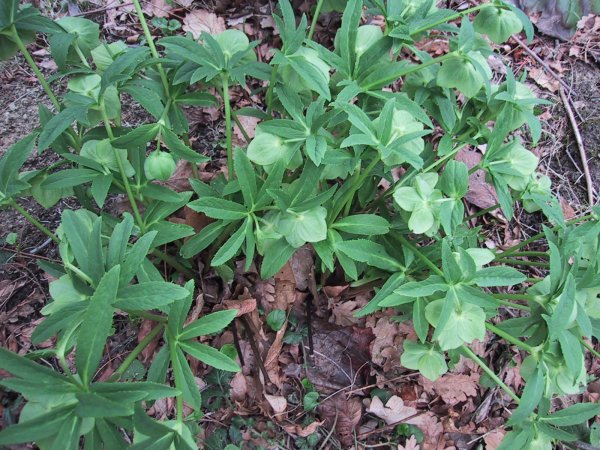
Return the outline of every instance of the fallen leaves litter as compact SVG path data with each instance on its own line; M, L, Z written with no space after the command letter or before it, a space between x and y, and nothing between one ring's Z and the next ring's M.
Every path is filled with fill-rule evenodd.
M380 398L376 396L373 398L367 410L367 412L375 415L386 422L387 425L398 423L408 418L414 417L417 413L416 409L405 405L403 400L399 397L394 395L384 405Z
M226 28L224 20L213 13L205 10L200 9L189 12L185 17L184 16L182 29L187 32L191 33L195 39L199 38L202 32L206 32L210 34L215 34L223 32Z

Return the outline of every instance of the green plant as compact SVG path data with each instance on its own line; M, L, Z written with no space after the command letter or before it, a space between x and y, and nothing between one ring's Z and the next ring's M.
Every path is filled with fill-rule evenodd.
M154 44L138 1L133 0L148 45L129 47L124 42L100 43L97 24L81 18L65 18L53 23L29 6L20 8L15 0L5 0L0 9L0 57L6 59L20 49L51 100L56 111L40 107L40 128L7 150L0 162L0 205L14 208L58 244L62 265L42 264L58 280L51 282L52 301L42 311L47 316L32 336L35 343L56 336L55 348L21 357L1 349L0 367L14 375L0 382L28 399L19 424L0 432L0 445L36 441L41 448L77 448L82 435L87 448L196 448L194 436L203 403L187 360L188 356L221 370L238 370L227 348L220 351L197 341L197 337L222 331L234 318L237 311L219 311L184 326L194 294L193 258L204 256L217 271L232 273L234 261L245 257L245 268L258 261L262 278L273 276L302 245L312 245L318 258L317 269L325 276L340 269L351 282L379 282L381 286L360 316L388 307L413 323L419 342L406 342L401 363L433 380L447 371L446 356L470 358L518 404L508 425L513 427L500 448L551 448L552 442L581 439L570 427L599 414L599 405L583 404L552 412L552 398L581 391L587 381L584 365L585 349L599 356L587 341L600 334L599 208L575 220L566 222L546 178L536 173L537 157L525 147L536 144L542 133L536 106L542 104L509 70L503 82L493 83L487 59L494 51L481 32L497 43L524 29L529 38L533 28L520 10L501 2L485 3L459 12L436 8L433 1L347 1L333 49L314 43L306 16L297 24L290 2L279 1L281 16L274 16L283 43L269 65L257 61L253 49L257 44L235 29L199 38L168 36ZM481 248L481 229L468 226L462 201L468 190L468 173L482 168L499 196L499 207L510 220L517 201L529 212L541 210L551 224L535 236L500 253ZM204 184L197 176L197 164L208 159L189 147L189 126L181 106L216 106L219 100L204 91L211 86L219 92L224 108L228 175ZM109 382L94 381L116 312L155 321L155 328L135 347ZM468 346L489 332L525 355L521 373L527 383L518 396ZM27 194L48 208L64 196L76 195L84 209L64 212L60 227L53 233L21 207L17 199ZM244 85L248 76L266 81L265 108L233 110L228 92L234 85ZM37 32L46 33L60 74L47 81L25 48ZM119 382L142 350L158 335L164 340L143 382ZM127 93L155 119L131 130L121 126L121 94ZM232 148L232 124L242 113L263 119L246 148ZM177 193L154 181L168 179L179 160L192 164L191 191ZM177 417L160 423L146 415L145 406L160 397L177 397ZM215 220L197 234L191 227L166 220L185 205ZM38 153L51 148L62 160L40 171L19 172L37 142ZM448 37L450 52L434 59L415 44L433 30ZM133 211L119 219L101 210L109 194L125 194ZM471 170L454 156L465 146L487 145L482 161ZM385 18L385 29L360 25L364 6ZM52 92L51 81L68 76L68 92L59 100ZM529 279L518 268L536 265L549 270L544 278ZM168 281L155 265L161 260L171 267L172 279L186 278L185 287ZM58 360L62 371L54 371L31 360L50 355ZM542 238L547 251L529 252L520 248ZM523 315L501 321L498 308L513 308ZM514 133L527 124L531 142L525 142ZM310 392L303 403L310 410L315 400ZM288 341L302 335L298 329L285 335ZM271 316L270 325L277 330L281 321ZM75 373L66 357L75 354ZM194 411L184 418L184 403Z

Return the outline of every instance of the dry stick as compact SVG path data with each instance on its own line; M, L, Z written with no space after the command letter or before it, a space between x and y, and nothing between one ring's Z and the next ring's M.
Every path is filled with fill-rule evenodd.
M244 330L253 352L256 360L263 375L265 379L265 383L270 383L270 379L267 371L261 356L258 346L255 341L252 335L255 332L252 328L251 323L243 315L240 318L244 325Z
M568 118L573 130L578 148L581 161L586 182L589 206L594 206L594 189L582 137L573 111L570 104L569 100L561 86L559 89L560 96L564 105Z
M233 320L231 325L234 342L234 344L239 356L241 366L243 367L245 364L239 340L239 337L235 320Z
M571 88L562 78L559 74L558 74L529 47L514 34L511 38L520 46L533 58L551 75L569 92L571 92Z

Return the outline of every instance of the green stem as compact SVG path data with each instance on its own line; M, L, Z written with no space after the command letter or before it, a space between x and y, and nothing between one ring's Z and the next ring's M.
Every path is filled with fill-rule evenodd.
M267 115L272 116L273 100L273 94L275 85L277 80L277 75L279 66L277 64L273 66L269 82L266 99L267 103L267 112L266 110Z
M370 90L378 86L385 85L407 75L418 71L428 67L432 65L440 63L448 59L455 58L458 52L454 51L427 61L420 64L412 65L407 66L403 71L394 73L394 74L383 78L365 86L363 90L366 91Z
M497 261L504 264L522 265L527 266L537 267L548 268L550 267L549 263L537 262L527 261L508 258L498 258Z
M154 43L153 39L148 26L141 7L139 1L140 0L133 0L133 2L136 12L144 33L146 40L147 41L152 54L155 59L159 60L159 55ZM169 84L163 67L161 63L158 63L157 66L164 90L167 97L169 96Z
M412 251L413 251L420 260L429 267L438 275L443 277L444 275L443 271L440 269L428 258L413 244L410 242L403 236L399 234L393 234L396 238L401 244L406 246Z
M231 109L229 97L229 87L228 80L227 76L222 76L222 93L225 111L226 129L227 162L228 176L229 181L233 180L234 176L232 141L231 112Z
M130 310L124 309L123 311L127 312L129 315L143 318L154 321L155 322L162 323L166 323L168 320L166 316L151 313L144 311Z
M498 294L492 294L493 298L506 299L518 300L535 301L537 296L525 294L514 294L500 293Z
M68 263L65 263L64 268L69 270L76 274L79 278L87 283L92 287L96 287L94 281L86 274L81 270L75 266L70 263L66 262Z
M500 304L504 306L529 312L532 310L528 307L520 304L497 298L495 300Z
M250 143L251 139L239 119L236 113L232 109L231 114L233 119L235 123L239 129L244 138L246 142L246 143Z
M175 269L189 278L195 278L195 274L189 269L185 267L180 263L172 256L158 249L154 249L152 253L165 262Z
M308 40L312 40L313 35L315 30L316 24L320 15L321 10L323 5L323 0L318 0L316 7L315 12L312 19L310 29L307 38Z
M520 249L536 241L544 236L545 232L541 232L517 244L502 252L502 256L507 256L512 254L516 252ZM584 222L596 218L596 214L589 214L581 217L572 219L566 222L567 225L571 225L580 222Z
M334 221L340 213L348 201L352 201L354 195L360 188L371 174L371 173L379 161L379 158L374 158L360 175L360 176L355 179L352 186L345 194L337 203L334 210L334 214L330 216L332 221Z
M411 35L416 35L423 32L454 20L469 14L477 11L485 7L490 6L487 2L473 7L466 9L448 17L446 17L435 22L427 24L428 25L416 29L410 32Z
M56 243L58 244L60 242L57 236L46 227L15 201L13 199L9 199L9 205L11 206L18 212L23 216L33 225L40 231L46 235Z
M529 256L534 257L545 257L547 258L549 256L547 252L535 251L524 251L522 252L515 252L511 254L511 256L516 257L525 257ZM502 258L503 254L504 253L500 253L495 256L498 258Z
M124 360L119 367L110 378L111 382L120 379L125 372L142 351L148 346L157 335L161 332L164 327L162 323L155 326L142 341L140 341L136 347L132 351Z
M462 344L461 349L465 355L477 363L486 374L499 386L518 404L520 403L520 399L485 363L468 347Z
M16 27L13 24L11 36L36 76L41 85L55 107L57 111L61 110L60 104L50 88L50 87L44 76L38 67L18 34Z
M127 196L132 208L136 222L140 228L142 234L144 234L146 230L145 224L142 218L137 205L135 197L133 193L121 159L121 156L116 148L113 148L118 167ZM107 115L104 103L104 99L102 97L100 105L101 112L104 124L108 137L112 140L115 138Z
M75 44L74 47L76 52L82 63L85 67L89 69L91 67L90 66L85 56L77 44Z
M536 349L527 344L492 324L486 322L485 327L490 331L499 336L505 340L518 347L532 354L536 352Z
M579 337L581 344L597 358L600 359L600 353L597 352L590 344L586 342L583 338Z
M181 391L183 389L179 389L183 384L183 380L181 380L179 375L181 371L179 367L179 360L177 356L176 338L167 330L167 338L170 352L171 356L171 361L173 368L173 374L175 383L175 387ZM179 424L183 424L183 394L181 394L176 397L177 407L177 421Z
M497 202L497 204L491 206L487 208L481 210L471 215L466 217L463 221L464 222L471 220L480 216L484 215L497 209L501 206Z

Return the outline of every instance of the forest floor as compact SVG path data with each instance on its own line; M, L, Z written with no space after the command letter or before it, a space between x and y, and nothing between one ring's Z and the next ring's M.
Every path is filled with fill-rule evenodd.
M305 306L312 278L302 250L274 279L260 280L257 273L236 273L233 289L209 273L204 280L203 301L209 304L225 301L236 302L243 308L255 308L256 335L239 337L244 360L243 372L232 377L198 368L197 378L207 412L202 421L205 448L222 450L228 443L243 444L244 448L364 448L378 445L382 448L445 448L471 449L482 443L494 450L504 433L507 399L486 381L475 364L461 359L448 374L433 383L399 365L399 349L406 338L415 337L410 323L397 323L381 312L359 320L352 315L373 296L370 287L353 288L343 283L325 286L313 305L311 325L314 353L307 356ZM541 159L540 171L549 175L567 219L587 209L590 189L600 194L600 36L600 18L591 16L568 42L540 34L524 46L512 40L497 51L518 75L527 73L526 83L540 96L552 102L541 109L544 135L534 151ZM40 310L49 299L48 278L36 263L36 259L57 260L57 248L15 211L0 210L0 346L22 353L31 349L31 332L42 319ZM270 2L218 1L210 6L200 1L182 8L156 0L146 5L149 15L178 20L191 32L198 26L240 28L262 43L257 48L260 58L268 59L268 49L279 42L270 15ZM0 154L38 126L38 105L51 106L23 58L17 57L0 65ZM477 219L486 231L490 244L502 249L537 233L541 216L518 212L510 224L499 214L486 214ZM100 23L105 37L135 42L141 33L128 6L108 9L101 4L89 4L87 17ZM189 111L194 146L208 154L218 154L222 145L222 110ZM473 349L492 365L510 387L519 389L519 356L497 342L476 342ZM149 331L148 324L123 322L112 344L111 358L105 361L101 377L108 378L126 354ZM48 210L29 198L22 198L19 203L49 228L56 230L63 210L79 207L74 199L63 200ZM486 181L474 176L471 181L467 210L473 213L497 203ZM274 309L292 310L290 328L272 332L258 315L257 305L266 313ZM0 391L0 428L17 418L20 405L16 396ZM322 16L315 36L323 42L332 42L331 25L340 19L331 12ZM43 39L30 47L47 75L55 70ZM31 156L24 168L31 171L48 165L59 157L49 151ZM138 106L124 104L125 125L141 124L147 117ZM150 346L129 376L142 378L153 350ZM587 186L580 149L574 137L580 132L593 186ZM251 94L240 89L231 95L239 108L253 103ZM321 400L316 408L306 410L306 392L318 391ZM173 405L157 402L153 410L157 417L168 415ZM584 396L598 400L600 384L592 382ZM588 372L600 377L600 363L590 360ZM263 361L257 361L251 347L251 339L258 345ZM221 344L233 341L230 330L216 339ZM10 233L16 233L16 244L2 243ZM299 11L306 11L311 6L306 2L295 2ZM574 124L567 116L565 101L575 118ZM48 12L58 17L67 13L48 8ZM109 207L119 208L120 199L114 198ZM197 299L198 314L203 300ZM71 14L87 12L76 8ZM560 83L550 72L560 75Z

